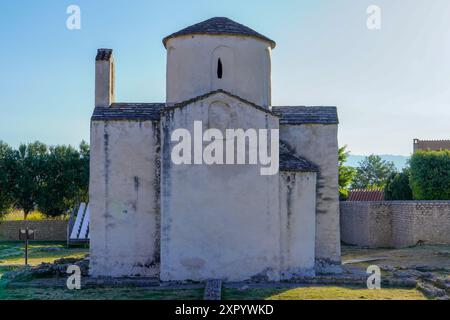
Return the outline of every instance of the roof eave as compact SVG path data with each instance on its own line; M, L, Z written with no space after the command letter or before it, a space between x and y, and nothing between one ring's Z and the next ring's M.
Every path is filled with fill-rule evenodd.
M256 109L272 116L279 119L281 117L275 113L270 110L265 108L245 99L226 91L222 89L218 89L209 92L187 100L170 106L166 106L163 110L163 112L169 112L174 110L179 109L191 104L205 99L216 94L224 94L230 97L248 105Z
M170 35L166 37L162 40L164 46L167 50L167 45L168 41L172 39L185 37L194 36L218 36L239 37L256 39L261 41L266 42L270 45L271 49L275 49L276 45L276 42L268 38L258 37L259 36L246 35L242 35L230 33L225 33L219 32L221 33L194 33L179 35Z

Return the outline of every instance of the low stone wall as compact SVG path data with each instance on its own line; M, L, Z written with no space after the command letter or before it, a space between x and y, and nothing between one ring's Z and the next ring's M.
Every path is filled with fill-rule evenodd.
M374 248L379 247L391 247L400 248L412 246L422 242L426 244L450 244L450 201L394 201L392 202L341 202L340 209L341 240L345 243L355 245Z
M0 221L0 241L19 241L19 230L27 227L31 229L35 230L35 241L67 241L67 220L40 220L38 221Z

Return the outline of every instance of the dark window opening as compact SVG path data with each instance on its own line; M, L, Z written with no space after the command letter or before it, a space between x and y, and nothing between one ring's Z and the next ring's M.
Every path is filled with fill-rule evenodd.
M220 57L218 60L217 75L217 77L220 79L222 79L223 73L223 68L222 63Z

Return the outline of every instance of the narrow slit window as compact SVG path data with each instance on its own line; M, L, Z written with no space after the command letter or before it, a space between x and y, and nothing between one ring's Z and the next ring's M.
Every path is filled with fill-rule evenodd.
M218 59L217 72L217 77L220 79L222 79L223 73L223 68L222 63L220 58Z

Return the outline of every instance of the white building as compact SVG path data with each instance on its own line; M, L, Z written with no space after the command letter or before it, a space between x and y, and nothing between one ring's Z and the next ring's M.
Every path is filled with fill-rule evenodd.
M96 106L91 122L91 168L90 185L91 225L91 275L96 276L159 276L162 281L220 279L235 281L253 279L277 280L339 270L340 258L338 175L337 111L335 107L276 107L271 104L271 55L276 43L245 26L225 18L213 18L170 35L163 40L167 53L167 103L116 103L114 97L114 62L111 49L99 49L96 59ZM171 153L175 144L171 139L175 129L184 128L193 134L195 121L201 121L204 129L280 129L280 158L278 174L260 175L261 164L248 165L204 164L174 164Z

